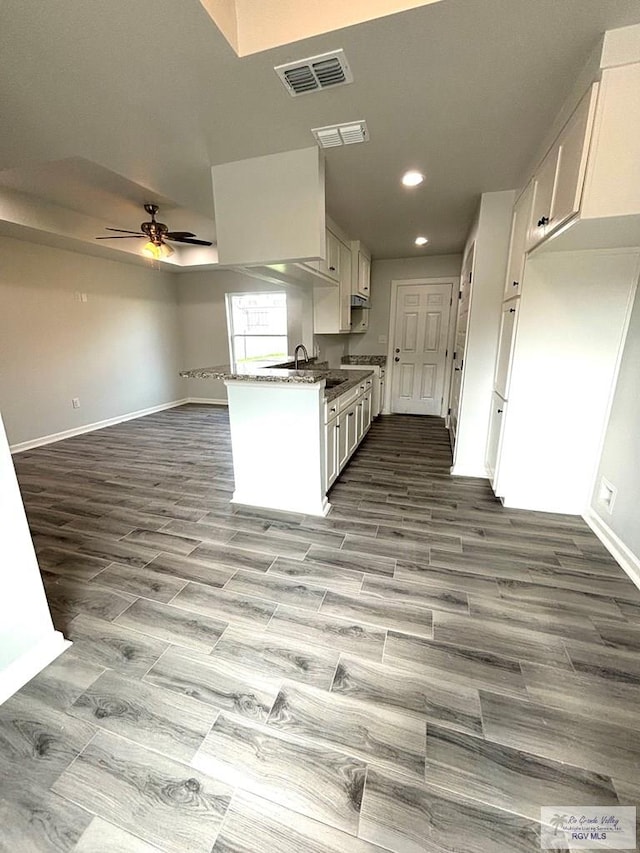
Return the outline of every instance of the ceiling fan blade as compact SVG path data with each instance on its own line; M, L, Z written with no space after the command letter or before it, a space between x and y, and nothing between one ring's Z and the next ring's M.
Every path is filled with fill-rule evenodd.
M164 236L169 239L194 238L197 236L193 233L184 231L170 231L172 232L167 232Z
M201 240L189 238L178 238L174 237L169 239L175 242L183 243L187 244L207 246L212 246L213 242Z
M104 240L121 239L142 238L146 238L146 235L140 234L130 234L132 235L118 236L99 236L94 239Z
M105 230L135 235L139 235L141 233L138 231L133 231L125 229L119 229L115 228L105 227Z

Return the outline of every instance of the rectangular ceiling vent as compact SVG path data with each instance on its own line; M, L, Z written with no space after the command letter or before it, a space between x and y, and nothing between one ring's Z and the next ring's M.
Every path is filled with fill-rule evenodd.
M318 144L322 148L329 148L369 141L369 136L367 126L365 120L352 122L312 129L312 132Z
M294 62L276 66L275 70L290 94L294 97L304 94L353 82L353 77L343 50L334 51Z

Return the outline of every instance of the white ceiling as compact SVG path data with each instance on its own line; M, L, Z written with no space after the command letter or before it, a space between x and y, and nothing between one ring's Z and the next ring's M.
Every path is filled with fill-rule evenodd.
M144 217L139 196L156 199L172 210L187 209L183 219L165 217L172 228L189 228L205 238L213 236L210 165L312 145L311 127L366 118L372 141L326 152L329 214L354 236L363 240L378 258L457 252L462 246L480 192L516 187L577 75L603 30L640 22L640 2L630 0L447 0L239 59L197 0L57 0L4 0L0 5L0 170L12 170L0 182L119 228L137 228ZM343 47L355 77L354 84L294 99L287 95L272 66ZM399 176L409 167L426 172L427 182L412 192L400 187ZM427 249L415 249L412 238L419 232L431 238ZM75 166L55 164L40 166L39 161L69 161Z

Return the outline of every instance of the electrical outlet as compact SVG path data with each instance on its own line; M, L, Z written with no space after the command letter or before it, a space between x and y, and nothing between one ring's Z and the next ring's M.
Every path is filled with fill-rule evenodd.
M76 398L72 398L72 406L75 410L76 409L80 408L80 402L79 398L75 397Z
M611 515L617 493L617 489L608 481L602 476L598 493L598 501Z

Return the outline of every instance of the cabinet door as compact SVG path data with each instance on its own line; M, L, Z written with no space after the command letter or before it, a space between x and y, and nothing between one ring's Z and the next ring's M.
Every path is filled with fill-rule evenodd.
M499 446L502 428L506 411L506 402L501 398L499 394L494 393L492 397L492 405L489 426L489 430L486 457L485 462L492 486L495 489L498 460Z
M367 432L371 424L372 408L372 391L370 390L365 393L362 404L363 418L363 434Z
M533 180L522 193L514 207L507 273L505 284L504 298L507 299L520 294L523 274L527 239L531 218L534 185Z
M339 308L339 332L349 332L351 329L351 250L345 244L339 241L340 261Z
M508 390L510 377L512 357L520 300L514 299L503 304L494 383L494 389L503 398L508 398Z
M339 281L340 280L341 260L340 246L342 242L329 230L326 231L326 268L324 271L331 277Z
M579 211L594 114L597 89L596 83L582 100L565 126L559 137L559 158L553 204L549 231L555 228Z
M358 293L367 299L370 294L370 260L364 253L360 252L358 260Z
M347 446L347 457L350 457L357 445L358 441L358 404L356 403L346 411Z
M559 153L559 146L556 142L543 161L533 180L534 188L534 195L530 228L528 234L527 248L531 248L539 243L548 232L552 214L554 191Z
M348 450L348 423L353 419L347 418L348 412L346 411L339 415L336 425L337 435L337 451L338 473L342 470L347 461L349 455Z
M325 425L325 478L326 488L328 489L336 479L338 471L338 445L337 438L339 431L337 428L337 419L334 419Z

